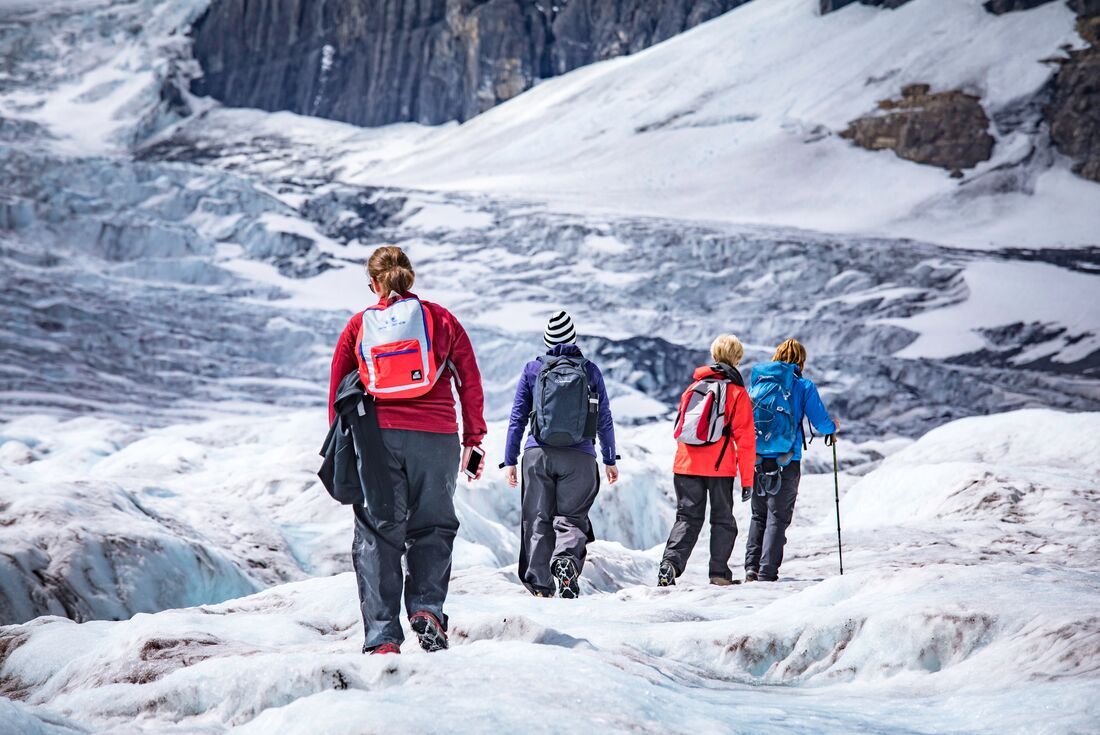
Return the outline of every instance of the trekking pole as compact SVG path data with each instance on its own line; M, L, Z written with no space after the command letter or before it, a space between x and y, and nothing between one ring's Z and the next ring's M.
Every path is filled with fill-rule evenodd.
M843 575L843 561L840 518L839 497L838 462L835 435L830 435L826 439L828 443L832 446L834 465L834 489L836 506L838 549L840 575Z

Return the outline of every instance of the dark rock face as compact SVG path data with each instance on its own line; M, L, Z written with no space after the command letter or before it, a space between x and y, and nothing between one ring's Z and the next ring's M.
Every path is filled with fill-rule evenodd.
M911 0L820 0L820 13L824 15L857 2L864 5L895 9L909 2Z
M983 4L983 8L988 12L999 15L1011 12L1027 10L1055 1L1056 0L988 0Z
M370 126L405 121L433 124L467 119L526 90L536 81L603 59L635 52L734 8L749 0L557 0L554 4L508 0L216 0L193 27L194 53L205 73L193 83L193 90L232 105L291 111Z
M1073 171L1083 177L1100 183L1100 0L1079 0L1072 6L1091 13L1079 15L1078 32L1090 45L1086 49L1071 51L1054 78L1054 87L1051 103L1046 112L1050 127L1051 139L1059 151L1075 160Z
M1079 17L1084 18L1100 15L1100 0L1068 0L1068 5Z
M990 121L977 97L957 91L931 93L928 85L914 84L902 88L902 97L897 100L884 100L878 104L885 113L855 119L841 135L862 147L872 150L892 150L901 158L955 171L972 167L991 157L994 141L988 130Z
M560 9L552 12L550 55L552 73L561 74L596 61L635 53L653 44L667 39L744 3L749 0L573 0L569 2L547 3L558 5Z
M984 9L993 14L1000 14L1031 9L1056 0L988 0L983 5ZM866 5L894 9L905 4L911 0L820 0L820 11L822 15L829 13L857 2ZM1076 2L1096 2L1100 0L1070 0L1071 5Z

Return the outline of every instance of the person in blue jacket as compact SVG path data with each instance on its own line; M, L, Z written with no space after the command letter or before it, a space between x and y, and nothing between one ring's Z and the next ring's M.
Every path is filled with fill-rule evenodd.
M746 545L746 582L777 580L786 541L785 532L792 520L800 479L800 463L804 441L803 421L807 418L814 429L821 434L835 436L840 424L829 415L813 381L802 375L807 356L806 348L796 340L788 339L778 346L772 358L772 362L784 362L795 366L795 379L789 401L797 427L797 435L790 462L781 468L778 492L769 492L763 487L767 480L764 472L756 472L756 488L752 494L751 519ZM775 462L776 458L762 456L758 461Z
M587 544L593 537L588 515L600 487L594 439L587 439L571 446L550 446L538 440L533 431L528 436L522 458L521 533L519 576L526 588L535 596L552 597L556 586L561 598L576 598L579 594L579 577L585 561ZM551 317L543 335L548 357L572 357L582 362L591 398L598 401L596 432L600 445L606 478L611 485L618 480L613 420L602 374L595 363L585 360L575 341L577 336L572 319L562 310ZM519 482L517 467L522 439L531 419L538 377L546 358L529 361L523 371L515 394L506 440L504 466L506 482L514 488Z

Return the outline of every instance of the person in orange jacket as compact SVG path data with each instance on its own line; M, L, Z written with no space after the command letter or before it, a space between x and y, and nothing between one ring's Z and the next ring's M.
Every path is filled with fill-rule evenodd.
M694 372L693 381L682 397L676 425L677 448L673 469L677 506L675 522L669 536L658 574L658 586L672 585L683 572L701 531L709 497L711 526L709 575L711 584L728 585L735 583L728 563L738 533L733 513L735 483L739 473L743 499L752 493L755 461L755 433L752 405L737 367L744 354L743 345L734 335L725 334L715 339L711 347L712 365L699 367Z

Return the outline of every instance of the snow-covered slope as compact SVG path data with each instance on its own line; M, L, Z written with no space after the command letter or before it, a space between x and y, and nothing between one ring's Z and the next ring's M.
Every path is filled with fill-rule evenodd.
M660 548L635 552L609 541L595 544L582 600L538 600L526 594L510 567L499 568L492 551L513 552L482 535L466 539L490 553L459 565L452 586L453 651L429 657L414 650L386 660L362 656L354 579L348 574L288 584L223 604L137 616L128 621L76 624L58 617L0 629L0 682L11 716L142 731L205 731L358 733L365 727L406 732L559 732L569 712L610 731L697 732L1086 732L1100 717L1093 691L1100 680L1100 586L1095 579L1100 550L1094 537L1100 500L1099 415L1026 411L948 424L893 455L843 495L847 574L837 577L830 476L807 476L781 582L720 589L705 584L706 560L698 553L678 587L660 590L648 584Z
M237 404L238 414L150 428L116 419L27 416L0 426L0 622L17 622L48 614L83 620L127 618L134 614L234 598L280 583L350 570L348 513L325 494L316 477L318 440L326 432L322 410L267 412L258 405ZM662 541L671 512L671 478L663 471L670 459L662 450L655 459L639 445L649 440L642 429L620 428L628 463L621 483L592 514L600 537L633 548L648 548ZM455 568L511 566L517 553L518 499L495 474L479 486L461 485L457 499L463 529L456 547ZM505 423L495 421L486 447L492 457L502 456ZM619 577L597 578L604 588ZM642 440L631 441L634 431L643 431Z
M1033 155L1035 140L1007 117L1038 94L1053 72L1050 60L1063 44L1079 45L1072 12L1063 2L999 16L986 13L979 0L920 0L891 11L856 4L820 17L817 0L769 0L749 3L669 41L635 55L597 64L550 81L422 144L416 152L349 172L356 181L534 196L570 209L801 227L823 231L914 237L952 245L1050 246L1100 245L1100 185L1074 177L1063 163L1047 167L1045 154ZM935 91L959 89L979 96L994 122L995 156L957 182L945 171L858 149L835 134L910 83L929 83Z
M0 732L409 731L561 731L564 702L604 729L664 732L1087 732L1096 722L1098 559L1099 251L1074 247L1097 188L1038 156L1011 171L1037 193L990 193L999 175L983 167L958 186L943 173L820 137L909 81L962 85L1003 106L1031 93L1046 75L1030 58L1074 37L1061 4L993 19L970 2L916 0L893 13L856 6L819 18L805 0L759 0L662 47L548 82L467 126L362 129L290 115L224 109L181 95L178 83L193 72L183 31L204 2L81 3L0 3L0 388L0 625L0 680ZM416 652L382 663L359 655L348 512L326 497L315 479L330 347L348 315L368 299L360 261L379 243L403 245L416 262L419 293L449 306L470 329L486 384L490 463L499 461L507 409L520 367L539 349L543 319L555 308L569 308L608 378L623 456L621 484L602 492L593 516L597 534L577 604L530 599L514 577L518 499L496 474L459 490L454 592L455 650L429 659ZM750 365L792 334L810 345L810 372L845 428L840 453L847 574L837 579L831 457L818 442L811 447L781 583L720 590L704 585L704 537L682 586L664 591L649 586L673 512L667 411L716 331L744 337ZM982 252L866 233L921 233L948 244L1035 244ZM999 157L1030 141L999 130ZM963 28L977 50L963 54Z

